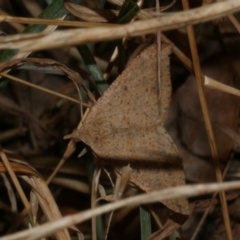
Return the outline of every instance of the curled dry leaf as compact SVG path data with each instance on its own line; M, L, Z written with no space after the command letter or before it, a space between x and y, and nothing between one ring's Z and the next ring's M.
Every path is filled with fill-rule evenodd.
M161 85L160 89L157 79L157 66L156 45L151 45L132 61L129 66L106 91L104 94L91 109L86 119L79 130L73 132L72 137L81 140L91 147L97 156L119 171L123 165L130 162L132 172L130 181L146 192L150 192L158 189L185 184L182 163L175 145L163 126L167 113L170 101L171 91L171 86L169 74L169 55L171 51L171 45L164 45L161 54ZM187 199L171 200L163 202L167 207L176 212L188 215L189 212Z
M73 15L78 18L82 19L86 21L93 22L110 22L116 19L117 17L118 12L113 10L97 9L92 9L79 5L75 4L65 0L64 3L65 8Z
M21 175L32 175L30 176L40 177L40 174L31 166L26 162L19 158L14 152L6 150L4 150L4 152L8 158L8 159L13 170L16 174ZM7 170L1 160L0 162L0 173L6 173Z

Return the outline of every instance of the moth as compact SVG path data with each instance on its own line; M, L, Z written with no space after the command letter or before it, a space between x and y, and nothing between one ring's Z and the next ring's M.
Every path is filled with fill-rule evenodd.
M161 57L161 78L160 85L157 79L157 54L156 43L148 47L139 54L113 83L98 100L95 105L91 108L87 117L80 128L71 134L72 138L82 141L89 146L97 156L116 169L129 163L131 164L132 172L130 181L136 185L145 192L149 192L160 189L185 184L185 178L181 159L179 155L176 147L164 127L164 121L166 119L171 97L171 86L169 66L169 56L172 46L170 45L162 44ZM181 214L188 215L189 213L188 203L186 199L172 199L162 203L173 211Z

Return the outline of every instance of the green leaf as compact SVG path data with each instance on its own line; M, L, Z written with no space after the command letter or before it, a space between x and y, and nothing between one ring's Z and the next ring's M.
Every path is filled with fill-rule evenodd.
M108 87L108 85L104 79L100 68L98 66L95 60L93 55L89 49L90 48L86 45L82 45L77 47L78 50L81 55L84 62L87 68L93 79L97 85L99 92L102 96L102 94Z
M138 13L140 10L139 6L134 2L130 0L126 0L121 7L118 15L117 22L118 23L122 24L130 22Z
M149 212L146 208L141 206L140 209L140 218L141 234L141 240L146 240L151 234L151 216Z

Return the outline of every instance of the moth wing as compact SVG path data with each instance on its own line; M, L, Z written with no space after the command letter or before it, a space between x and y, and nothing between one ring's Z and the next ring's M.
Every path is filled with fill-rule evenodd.
M79 136L82 141L91 146L95 140L104 131L108 132L112 129L124 129L127 131L128 129L145 128L163 124L165 119L170 102L171 90L171 86L169 74L169 55L171 51L171 47L165 45L162 50L161 59L161 87L159 90L159 84L157 80L157 66L156 45L154 44L145 49L140 55L135 58L129 66L104 93L104 94L91 109L79 132Z

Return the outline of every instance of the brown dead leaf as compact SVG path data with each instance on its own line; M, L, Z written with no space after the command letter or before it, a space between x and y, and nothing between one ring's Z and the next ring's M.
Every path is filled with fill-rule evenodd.
M190 76L182 86L177 91L173 98L172 107L172 120L170 120L171 113L169 114L168 125L167 129L177 145L184 162L184 166L186 173L187 180L199 182L214 181L215 177L214 168L212 162L211 152L201 108L194 77ZM226 162L233 147L233 141L217 126L219 125L231 129L232 131L236 131L238 122L239 106L239 99L232 95L215 90L209 89L206 88L205 94L207 99L210 116L213 126L219 158L222 163ZM224 56L215 56L204 63L202 67L204 74L222 83L232 86L234 85L234 74L232 69L229 65ZM175 117L173 113L175 110Z
M148 192L167 187L185 184L182 163L177 150L173 142L166 131L163 127L170 101L171 91L171 86L169 74L169 55L171 51L171 45L164 45L161 54L161 90L157 78L157 74L156 45L151 45L132 61L128 68L120 75L91 109L81 128L73 133L71 136L80 139L92 148L99 158L107 159L107 164L120 171L121 167L127 163L125 162L130 162L132 168L131 181L144 191ZM173 211L187 215L189 212L187 200L165 200L164 204Z

